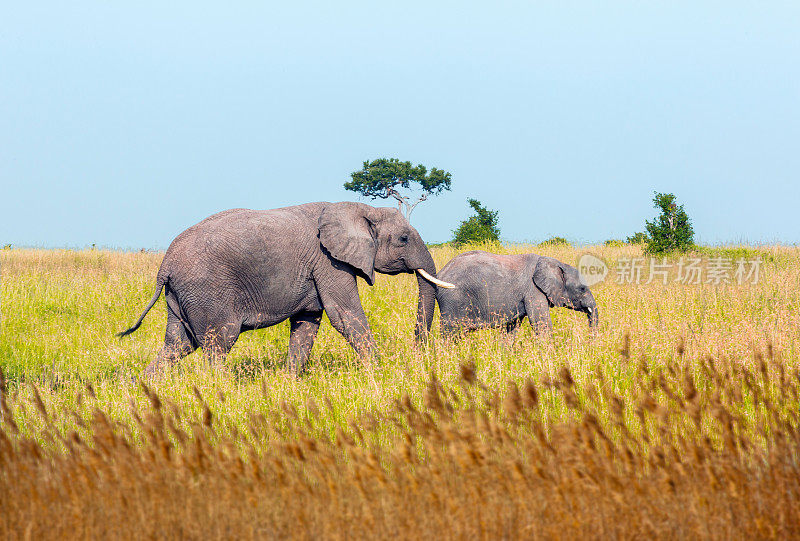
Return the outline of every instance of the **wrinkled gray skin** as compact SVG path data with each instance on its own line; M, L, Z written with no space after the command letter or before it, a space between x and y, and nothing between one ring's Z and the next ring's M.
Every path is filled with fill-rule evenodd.
M271 326L288 319L291 323L288 363L299 375L303 372L315 339L323 312L362 358L369 356L374 349L374 340L359 298L356 277L361 276L372 286L375 271L387 274L410 273L420 268L435 276L435 263L420 236L397 209L376 207L350 202L335 203L319 202L271 210L233 209L216 214L181 233L168 248L157 275L155 294L137 322L118 336L128 335L137 329L164 289L168 314L164 344L157 357L145 371L150 376L162 365L187 355L200 347L217 363L222 362L241 332ZM434 312L435 287L417 273L419 290L416 330L418 340L428 336Z
M455 284L455 289L437 288L437 299L441 314L441 330L444 337L452 337L465 331L489 327L503 327L513 336L523 317L527 316L530 324L538 332L549 332L552 328L549 307L565 307L586 313L591 327L597 325L599 317L595 300L590 290L581 283L577 269L551 258L534 254L510 255L501 255L478 251L471 251L459 255L446 264L440 271L436 278Z

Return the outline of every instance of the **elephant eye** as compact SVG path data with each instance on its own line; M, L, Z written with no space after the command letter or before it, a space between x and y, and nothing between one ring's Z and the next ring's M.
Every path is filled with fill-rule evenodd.
M404 244L406 244L407 243L409 238L407 234L404 234L399 237L399 241Z

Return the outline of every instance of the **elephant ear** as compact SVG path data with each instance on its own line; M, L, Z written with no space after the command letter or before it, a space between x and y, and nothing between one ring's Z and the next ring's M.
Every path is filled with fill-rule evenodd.
M550 304L555 307L564 307L567 301L566 294L566 278L563 270L560 264L554 259L547 257L540 257L533 274L533 279L534 283L546 296Z
M333 258L346 263L356 268L360 272L370 285L374 285L374 262L378 245L374 228L374 218L371 214L372 207L357 203L343 202L329 204L325 206L318 220L320 242Z

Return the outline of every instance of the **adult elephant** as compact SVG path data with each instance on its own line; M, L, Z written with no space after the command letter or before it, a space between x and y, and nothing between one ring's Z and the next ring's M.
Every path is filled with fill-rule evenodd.
M526 316L536 331L551 331L550 307L565 307L587 314L589 326L597 326L599 315L593 294L581 280L578 270L553 258L534 254L502 255L479 251L471 251L458 255L445 265L438 274L439 278L455 284L455 289L437 289L442 336L450 337L464 331L488 327L504 327L510 333L515 332L522 318Z
M324 311L337 331L341 333L362 358L373 353L374 340L359 298L356 276L361 276L372 286L376 272L390 274L418 272L419 296L415 332L418 339L425 337L430 330L435 304L435 283L443 287L453 286L437 280L435 264L421 237L398 210L350 202L320 202L269 210L234 209L215 214L183 232L169 246L157 275L156 292L135 325L117 335L121 337L135 332L164 289L167 307L167 322L164 345L145 373L151 375L162 365L187 355L200 347L217 362L222 362L241 332L274 325L288 319L291 323L288 363L299 375L304 371Z

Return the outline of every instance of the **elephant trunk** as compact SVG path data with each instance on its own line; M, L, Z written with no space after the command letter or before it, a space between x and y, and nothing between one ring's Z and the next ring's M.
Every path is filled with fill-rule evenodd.
M418 283L419 293L416 324L415 329L415 335L417 342L424 341L427 337L431 328L434 315L436 292L436 286L417 271L416 275ZM426 260L423 265L418 268L423 270L433 277L436 273L436 268L432 257L428 252Z

